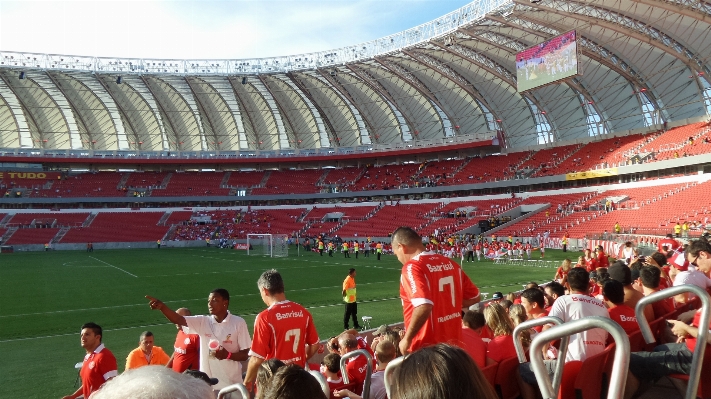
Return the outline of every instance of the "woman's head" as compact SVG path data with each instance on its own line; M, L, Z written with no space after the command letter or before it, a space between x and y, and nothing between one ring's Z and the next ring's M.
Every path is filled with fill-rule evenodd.
M256 381L257 387L257 398L263 397L262 393L263 393L274 375L281 367L285 366L285 363L277 359L269 359L261 364L258 370Z
M513 330L513 326L511 321L507 314L506 310L500 305L495 302L484 308L484 315L486 320L487 326L491 329L495 336L507 335L511 335Z
M439 344L420 349L406 357L399 368L394 372L391 393L392 399L456 399L470 397L485 399L496 399L497 396L469 355L463 350L457 347L444 344Z
M571 269L572 267L572 263L570 259L564 259L561 265L562 269L567 271Z
M290 364L282 367L275 373L271 380L265 388L261 398L266 399L327 399L318 380L307 371L297 365Z

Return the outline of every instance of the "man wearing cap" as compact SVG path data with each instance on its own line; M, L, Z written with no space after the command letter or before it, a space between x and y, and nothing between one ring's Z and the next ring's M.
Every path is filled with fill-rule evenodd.
M361 329L358 323L357 314L356 289L355 276L356 278L356 271L354 268L350 268L347 277L344 279L342 287L342 296L345 303L345 309L343 321L345 331L349 329L349 319L352 318L355 329Z
M152 332L148 331L144 331L140 336L139 341L139 347L131 351L127 357L126 362L125 370L133 369L149 365L165 365L169 362L170 358L161 347L154 345L154 336Z
M189 369L193 369L197 370L199 367L199 358L200 344L199 335L185 333L188 329L176 324L178 331L174 345L174 353L166 366L177 372L182 373ZM186 308L180 308L175 311L182 316L192 316L190 310Z
M274 269L264 271L258 280L257 284L262 300L269 307L258 314L255 320L253 342L249 353L250 358L244 383L250 391L257 376L258 370L264 361L275 358L287 364L294 364L305 368L307 360L315 354L318 349L319 338L312 316L309 311L299 304L286 300L284 282L279 272Z
M404 321L406 332L399 344L401 353L405 355L422 347L439 343L458 344L461 340L461 309L479 302L480 296L479 290L461 269L460 265L450 259L432 252L426 252L420 236L410 227L399 227L392 235L392 251L403 265L400 282L400 296L402 300Z
M671 331L679 338L679 342L656 346L652 352L635 352L630 355L630 367L625 388L624 398L628 399L633 397L640 386L655 382L664 376L677 373L688 375L691 371L691 365L696 347L700 321L700 309L695 314L691 326L679 320L667 320L672 324ZM695 266L702 274L711 272L711 244L702 240L695 240L687 248L685 260L691 265Z
M149 301L150 309L160 310L167 319L175 324L188 327L190 332L200 335L200 370L212 378L216 378L220 381L214 386L215 390L219 390L229 385L242 382L242 368L240 362L247 359L251 341L246 323L242 318L229 313L229 292L225 289L219 288L214 290L209 294L208 303L209 316L183 316L170 309L162 301L150 296L145 296Z
M80 337L81 346L85 349L86 353L82 365L80 372L82 384L74 393L63 397L63 399L74 399L83 395L84 398L89 398L93 392L98 391L105 382L117 376L117 363L115 358L111 351L105 348L104 344L102 343L103 331L101 327L94 323L87 323L82 325Z
M492 300L489 302L487 302L487 306L491 303L497 303L504 299L503 293L499 292L495 292L492 296Z
M678 271L674 278L673 286L688 284L694 285L705 290L709 287L711 287L711 280L702 272L695 267L690 269L690 263L684 253L676 252L669 260L669 264L672 266ZM687 292L674 297L674 300L679 303L685 303L695 298L695 295Z

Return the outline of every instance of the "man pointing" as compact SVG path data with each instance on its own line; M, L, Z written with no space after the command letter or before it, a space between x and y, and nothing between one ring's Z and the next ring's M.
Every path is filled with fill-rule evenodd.
M231 314L228 309L229 303L229 294L227 290L219 288L214 290L209 294L208 301L209 316L183 316L168 308L162 301L150 296L146 296L152 309L160 310L167 319L175 324L188 327L190 332L200 335L200 371L205 372L210 378L216 378L220 381L212 388L219 390L229 385L242 382L242 368L240 362L246 360L251 341L246 323L242 318Z

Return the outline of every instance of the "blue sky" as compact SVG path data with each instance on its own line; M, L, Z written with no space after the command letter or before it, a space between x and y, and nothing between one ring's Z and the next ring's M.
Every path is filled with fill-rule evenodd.
M79 55L148 58L248 58L286 55L333 49L363 42L392 34L434 19L470 2L465 0L359 0L301 1L297 0L209 1L51 1L0 1L0 50Z

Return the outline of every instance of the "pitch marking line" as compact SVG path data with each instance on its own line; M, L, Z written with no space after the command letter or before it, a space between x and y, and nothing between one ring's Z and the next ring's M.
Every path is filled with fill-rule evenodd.
M6 340L0 340L0 344L3 343L32 340L47 338L54 338L70 336L75 336L77 333L68 333L64 334L45 336L10 339ZM157 326L172 325L172 323L156 323L158 324L143 325L139 326L125 327L113 329L104 329L105 332L119 331ZM359 301L359 303L368 303L383 302L402 299L399 297L393 297L391 298L375 299L373 300ZM339 302L338 304L322 305L318 306L306 307L306 309L317 309L335 307L339 307L343 305ZM258 313L252 313L246 314L239 315L240 317L257 316Z
M77 309L63 310L44 312L6 315L0 315L0 318L20 317L45 315L66 313L87 311L113 309L132 307L145 306L147 303L140 303L138 304L116 305L111 306ZM329 289L342 288L342 286L317 287L312 288L294 289L287 291L289 292L299 292L317 290L324 290ZM167 300L162 302L169 303L179 303L195 301L204 301L206 298L197 298L193 299ZM399 281L384 281L382 282L360 283L358 285L364 285L387 284L397 283ZM257 293L251 293L249 294L245 294L231 295L231 297L247 297L260 295Z
M92 256L89 257L91 258L107 265L114 268L119 270L129 275L135 277L133 278L137 278L139 277L127 271L116 266L110 264L106 262Z

